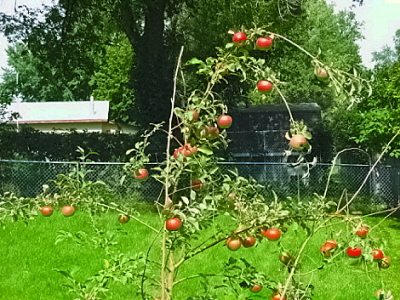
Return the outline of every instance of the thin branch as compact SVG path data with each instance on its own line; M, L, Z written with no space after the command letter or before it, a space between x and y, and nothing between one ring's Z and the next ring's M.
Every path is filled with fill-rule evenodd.
M391 215L395 212L400 209L400 205L397 206L397 207L381 211L371 213L366 215L360 216L351 216L351 219L355 220L357 219L361 219L376 215L383 214L389 212L390 212L388 216L385 216L385 219L386 218ZM340 214L331 214L333 215L329 215L330 219L335 218L343 218L343 220L323 226L324 227L329 227L338 225L343 223L347 223L349 221L345 218L349 218L350 217Z
M298 45L294 42L287 38L281 35L274 33L270 32L266 32L269 34L273 36L278 37L286 41L299 49L312 58L316 60L317 60L317 58L309 52L302 47Z
M358 195L366 183L369 178L371 174L374 170L376 166L380 161L389 148L391 144L400 133L400 129L391 139L386 145L385 147L374 164L373 164L362 183L359 188L353 195L343 208L337 211L339 213L348 207Z
M173 92L171 99L171 108L168 126L168 132L167 141L166 154L167 152L166 159L167 161L166 168L168 171L170 167L170 156L169 156L171 145L171 137L173 137L172 132L172 124L174 115L174 111L176 95L177 83L177 79L179 71L181 65L181 61L184 47L182 45L180 52L176 69L174 77ZM167 172L164 185L166 190L165 197L164 205L167 205L169 197L168 196L169 173Z
M339 155L347 151L356 150L362 150L358 148L347 148L349 149L344 149L338 152L335 156L333 160L331 169L328 176L327 183L324 193L323 197L325 200L327 192L329 187L330 180L333 173L334 168L336 164L337 158L338 160Z
M284 102L289 114L291 124L292 123L296 122L295 121L293 117L288 103L286 99L283 94L278 87L275 86L275 88L278 92Z
M177 79L179 72L184 47L182 45L179 55L173 82L173 93L171 99L171 107L169 120L168 125L167 143L166 150L166 170L167 170L164 183L165 194L164 203L164 209L168 206L169 202L169 198L168 191L170 179L170 166L171 162L170 159L171 137L173 137L172 130L172 124L174 115L174 111L176 95L177 83ZM166 271L167 266L166 265L167 256L166 245L167 233L164 228L161 245L162 249L161 274L161 300L169 299L167 288L168 288L167 282Z
M236 276L231 276L223 274L195 274L197 275L193 275L183 278L182 278L174 282L173 285L175 285L187 280L194 279L199 277L203 277L205 276L210 277L214 277L218 276L228 278L238 279L237 278Z
M388 149L390 145L394 140L400 133L400 129L391 139L386 145L382 152L366 176L366 177L359 188L356 192L346 204L343 208L339 210L332 216L322 222L307 238L303 243L296 258L289 275L287 279L282 293L281 298L282 299L288 289L290 282L294 275L297 266L300 260L301 255L305 249L306 246L311 239L320 229L324 227L327 222L328 222L338 214L347 208L351 202L355 199L368 179L370 175L374 169ZM338 154L337 156L334 158L337 158Z
M150 252L158 236L157 234L151 243L146 253L145 263L144 266L142 275L141 286L141 295L143 300L147 300L145 299L144 288L144 283L146 278L147 263L148 265L149 260L148 260ZM160 286L162 285L159 282Z

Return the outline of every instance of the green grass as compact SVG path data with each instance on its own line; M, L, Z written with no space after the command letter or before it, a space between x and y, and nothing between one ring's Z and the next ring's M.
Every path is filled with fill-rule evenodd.
M38 216L26 226L23 222L6 223L4 230L0 230L0 299L8 300L75 299L73 294L68 294L66 288L61 285L66 282L63 276L52 269L68 269L74 266L79 266L78 278L82 280L91 276L103 268L104 250L90 247L82 247L73 242L62 242L55 245L58 230L64 230L72 232L83 231L91 233L90 219L87 214L79 211L73 216L66 218L57 211L49 218ZM296 278L306 283L311 283L315 286L313 299L321 300L362 299L374 299L373 294L375 290L382 288L391 290L395 298L400 298L400 286L399 282L400 270L400 219L393 218L385 220L374 234L388 241L383 251L392 258L392 265L389 269L380 271L374 265L356 265L357 260L341 255L335 260L321 269ZM183 264L178 276L182 277L199 273L220 273L221 268L230 256L237 258L243 257L272 279L283 282L287 274L278 259L280 251L277 243L264 240L255 247L232 252L220 244ZM126 224L121 224L116 221L118 214L108 213L96 219L101 229L109 230L121 228L129 234L120 237L115 248L126 253L134 253L147 250L148 245L154 240L155 234L145 227L132 220ZM306 273L323 265L319 249L326 237L326 230L321 230L310 242L301 263L299 273ZM198 279L184 281L176 287L174 300L178 300L201 294L203 290ZM283 248L296 253L306 234L301 230L295 232L290 229L280 240ZM134 286L113 283L106 299L137 299ZM145 213L140 217L157 228L161 225L157 215L153 213ZM269 299L271 291L266 289L259 293L261 299ZM156 243L152 253L153 259L157 258L160 243ZM382 220L379 218L373 218L368 220L371 225ZM218 222L229 225L230 221L223 218ZM202 232L202 237L206 237L212 229ZM213 277L210 282L218 283L220 279ZM340 233L340 228L336 228L336 232ZM220 299L236 299L226 297ZM347 234L341 233L342 238Z

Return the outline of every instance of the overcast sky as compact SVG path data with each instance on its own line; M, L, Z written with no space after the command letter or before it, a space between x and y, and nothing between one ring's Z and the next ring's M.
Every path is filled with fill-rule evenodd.
M371 67L373 66L372 59L372 52L376 52L381 50L386 45L393 47L393 38L397 30L400 29L400 0L364 0L364 4L361 6L357 6L352 10L356 15L356 19L364 24L362 32L366 39L359 42L360 48L360 53L363 59L364 65ZM328 0L328 3L331 3L335 5L336 10L341 10L348 9L351 4L351 0Z
M12 14L14 11L14 6L25 5L29 7L39 7L43 4L51 4L53 0L0 0L0 12L3 12L8 14ZM6 67L7 65L7 58L5 50L8 46L7 41L3 34L0 33L0 75L3 73L2 68Z
M361 49L361 53L364 64L368 67L372 67L372 52L381 50L386 45L393 47L393 37L397 29L400 29L400 0L364 0L365 5L352 9L356 14L357 21L364 22L363 33L366 39L359 42ZM53 0L0 0L0 12L12 13L15 5L26 5L30 7L40 7L42 3L51 4ZM3 35L0 34L0 76L3 68L7 66L6 59L6 54L4 50L7 46L7 42ZM337 10L342 10L350 7L352 0L326 0L330 3L334 3Z

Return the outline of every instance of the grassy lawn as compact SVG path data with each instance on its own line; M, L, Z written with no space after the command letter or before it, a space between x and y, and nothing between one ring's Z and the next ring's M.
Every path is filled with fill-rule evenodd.
M67 292L67 288L62 286L66 282L65 278L52 269L69 269L76 265L80 267L76 277L82 280L91 276L103 268L105 255L103 249L81 246L70 240L55 244L58 231L63 230L71 232L84 231L91 234L90 219L86 213L77 211L74 216L66 218L57 211L49 218L39 216L30 222L27 227L23 222L7 223L4 229L0 230L0 300L75 299L74 295ZM385 270L379 271L376 264L356 264L360 260L348 258L344 253L338 254L338 258L323 267L323 260L318 248L326 239L325 230L321 230L310 242L301 263L296 279L305 283L310 283L315 286L313 299L323 300L338 299L373 299L374 291L381 288L391 290L395 298L400 298L400 286L399 282L400 270L400 219L392 218L384 221L376 231L376 235L387 241L384 251L392 260L392 266ZM231 256L235 258L243 257L274 280L284 282L287 272L278 259L280 251L278 243L264 240L255 247L232 252L225 247L219 245L193 258L183 265L178 276L182 277L199 273L219 273L223 265ZM148 246L154 239L156 234L133 220L126 224L117 223L117 213L108 213L100 217L96 217L98 228L106 230L122 229L128 233L118 238L118 244L112 247L126 253L146 252ZM186 299L192 296L204 294L199 279L191 279L176 286L175 300ZM113 283L106 299L139 299L135 294L135 286ZM304 239L305 233L301 230L295 232L289 229L280 240L284 248L295 253ZM146 213L141 216L142 220L149 222L157 228L161 227L157 214ZM272 291L265 289L258 293L261 299L269 299ZM153 260L157 258L160 243L156 243L152 252ZM372 225L383 219L372 218L367 221ZM339 233L345 228L339 225L334 231ZM222 219L217 222L229 224L229 220ZM212 277L211 282L218 283L220 279ZM209 232L204 231L201 238L208 236ZM221 299L236 299L222 296Z

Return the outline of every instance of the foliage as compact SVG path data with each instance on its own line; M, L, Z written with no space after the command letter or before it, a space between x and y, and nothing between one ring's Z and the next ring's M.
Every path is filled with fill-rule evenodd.
M80 0L74 5L64 0L53 6L45 6L40 10L32 10L21 6L14 16L1 15L1 29L12 42L19 42L28 47L29 55L18 56L18 61L10 61L10 66L15 70L8 70L4 77L3 99L9 101L12 96L19 94L27 101L33 99L41 101L59 101L87 99L91 94L111 101L111 117L123 121L136 122L146 128L150 122L160 122L167 119L167 109L172 92L171 76L180 44L185 44L184 60L194 56L203 60L207 57L214 56L214 45L225 43L227 39L226 32L230 29L239 30L242 25L249 28L255 24L266 23L268 31L279 32L303 45L329 66L334 62L336 67L351 73L350 65L359 71L360 58L355 40L360 38L359 27L351 13L334 14L333 9L321 0L316 1L296 0L248 1L244 6L242 1L195 1L157 0L154 5L146 2L122 0L117 2ZM275 72L278 79L286 83L286 95L290 102L317 102L324 108L334 105L334 95L326 84L317 80L311 72L302 72L311 62L308 57L294 50L293 45L277 41L273 51L269 51L266 61ZM231 107L248 103L279 102L279 97L276 93L264 98L251 91L248 99L248 83L230 77L231 85L221 82L215 89ZM201 83L195 76L188 76L185 83L190 88L195 84L197 89ZM16 74L22 78L16 86ZM133 64L130 55L134 49ZM182 88L183 100L187 96Z
M91 217L91 224L92 234L89 234L84 231L80 231L73 234L66 231L59 231L55 244L67 242L74 242L83 247L90 247L99 248L104 251L104 263L103 268L84 281L79 280L77 274L81 268L77 266L71 269L62 269L54 268L53 270L64 276L68 283L63 285L68 288L68 292L74 294L82 299L89 300L101 299L109 290L110 283L115 282L120 282L123 284L131 283L135 278L138 283L140 280L141 272L145 266L145 262L143 253L137 253L131 256L115 250L114 248L118 243L118 236L126 233L119 229L114 230L104 231L99 229L93 217Z
M187 56L194 56L203 60L209 56L215 56L213 45L227 42L226 36L220 29L223 23L225 28L240 31L240 24L248 28L260 23L267 24L263 30L270 32L277 32L301 45L329 67L334 63L334 67L353 74L353 67L358 73L362 72L361 62L356 41L361 38L360 27L351 12L343 12L335 14L332 7L328 6L325 1L291 1L299 3L301 10L301 14L283 14L277 9L273 1L249 3L244 8L241 1L231 1L229 7L223 4L210 6L208 2L204 1L203 6L209 6L208 10L202 9L194 15L190 23L185 22L185 33L195 35L195 40L202 41L200 45L196 44L189 45L185 50ZM343 99L336 97L334 92L328 87L335 82L320 82L314 75L314 70L309 68L312 58L295 49L293 45L276 36L272 50L265 53L253 51L252 56L265 59L266 63L274 72L276 78L284 83L285 89L285 96L290 103L316 102L325 110L330 107L339 105ZM241 82L229 77L230 85L221 82L215 89L230 107L247 104L280 103L280 97L276 92L266 96L253 92L247 81ZM207 26L196 26L206 20ZM222 32L218 35L211 35L210 32ZM198 86L198 81L196 77L193 84ZM286 2L282 1L281 5Z
M14 16L9 16L3 13L0 14L0 30L5 34L9 41L16 44L15 49L10 49L11 58L8 62L15 70L9 70L4 79L9 79L8 85L13 85L13 90L26 101L75 101L88 99L92 91L88 84L91 76L98 65L104 53L104 45L110 38L110 34L114 32L116 27L111 18L103 13L106 6L105 2L98 3L99 9L93 11L80 0L73 5L69 4L64 8L60 4L52 6L43 5L41 9L31 9L26 6L19 6ZM21 73L21 80L14 80Z
M116 161L122 162L126 161L126 151L131 148L134 144L140 140L140 136L129 134L87 133L79 133L75 131L64 133L46 133L37 131L29 127L21 127L17 132L13 127L7 128L3 127L0 131L0 139L3 145L0 150L0 159L19 159L45 161L45 160L60 161L73 161L78 159L75 151L78 146L99 153L99 155L91 157L94 161ZM148 150L154 153L163 153L159 143L153 136L151 139L152 143Z
M111 266L117 268L111 275L108 270L102 271L88 280L95 285L81 284L67 271L61 273L73 283L68 286L77 294L93 300L101 293L105 293L110 279L127 281L132 278L140 288L139 292L143 299L156 299L169 300L175 298L176 287L186 281L216 275L205 273L197 274L196 269L187 274L180 272L182 266L190 265L194 258L204 254L212 248L220 244L225 244L227 250L235 251L244 244L243 240L250 236L261 242L266 239L277 241L277 247L286 254L280 260L283 265L280 271L286 275L275 282L256 270L246 259L230 259L223 269L221 293L224 298L235 295L236 299L247 299L248 290L241 288L259 283L276 293L294 300L311 299L313 286L303 282L303 267L300 262L306 257L305 252L310 240L324 228L331 228L338 219L346 224L348 231L340 239L340 244L334 243L324 264L328 264L338 257L337 253L349 247L362 246L367 250L358 260L362 263L371 263L370 250L383 245L371 235L367 241L353 233L362 226L367 226L362 217L350 215L348 208L357 196L362 187L349 199L339 199L337 204L326 199L328 183L324 195L318 195L307 201L280 201L275 193L265 195L263 188L253 178L245 178L233 171L223 175L216 163L219 159L214 154L216 150L226 148L228 143L226 130L217 123L218 117L228 112L227 107L214 89L219 82L230 83L224 76L234 76L254 87L261 77L273 83L273 91L279 95L287 108L290 116L290 134L302 134L311 140L306 124L293 118L285 94L286 90L276 71L270 67L265 59L252 56L256 39L267 34L287 42L312 59L309 68L313 72L315 67L326 67L329 74L329 82L338 82L334 86L343 103L353 103L355 98L369 86L367 81L353 72L342 71L324 62L288 38L261 28L240 29L248 36L246 42L240 45L231 43L217 49L217 54L204 60L194 59L188 62L198 66L197 72L208 80L204 90L194 89L189 93L182 106L175 108L175 94L171 100L171 107L167 133L166 159L154 170L158 173L153 177L164 185L156 205L159 213L159 224L164 224L160 230L136 217L134 209L111 202L109 198L93 192L93 188L102 183L87 181L86 176L90 170L75 170L69 174L60 176L60 191L53 194L76 202L93 214L109 210L114 210L124 214L150 229L156 236L149 247L147 255L152 251L154 240L160 240L161 247L156 264L146 258L142 276L133 276L130 270L136 268L137 264L124 266L128 269L120 270L121 261L126 262L125 255L112 255L105 263L106 270ZM126 165L136 168L149 160L143 148L149 145L148 139L153 131L143 136L144 140L132 150L135 158ZM306 233L296 245L290 245L291 253L278 240L282 233L290 230ZM113 235L94 229L107 239L90 239L109 252ZM72 234L61 232L60 240L71 238L80 242L86 238L84 233ZM310 147L292 147L301 162ZM228 225L215 223L216 218L222 215L228 216L232 220ZM172 218L178 218L180 225L174 229L164 225ZM180 151L172 151L172 139L182 146ZM182 55L181 51L174 81L176 83ZM382 259L375 264L380 268L387 268ZM82 160L86 160L87 156L82 149L78 149ZM268 235L269 229L273 229L278 235L274 237ZM158 22L162 19L159 15L153 21ZM328 230L325 237L335 234ZM164 6L155 11L164 12ZM208 232L205 239L201 232ZM296 2L286 0L287 4ZM161 129L160 123L155 129ZM291 5L289 11L294 12ZM396 211L400 206L390 211Z
M354 140L359 144L373 153L379 152L385 144L400 128L398 125L400 109L399 105L400 93L400 30L398 30L394 39L395 43L395 50L390 51L391 55L387 55L389 50L385 47L380 53L374 54L377 64L373 71L375 79L373 83L373 92L371 97L366 99L357 106L357 113L354 118L355 127L353 133ZM391 156L400 157L400 141L395 141L390 151ZM392 60L396 57L395 61Z
M126 123L131 123L134 121L129 117L133 106L134 106L134 98L133 91L128 87L129 79L129 73L132 67L133 59L133 53L131 45L126 37L120 33L113 37L109 45L105 45L105 55L96 71L95 71L89 84L95 87L92 95L97 100L106 100L110 101L110 119Z
M37 211L38 208L34 199L19 197L12 193L6 191L0 198L0 225L4 228L4 224L5 220L10 218L14 222L23 220L27 224L29 220L31 220L38 214Z

